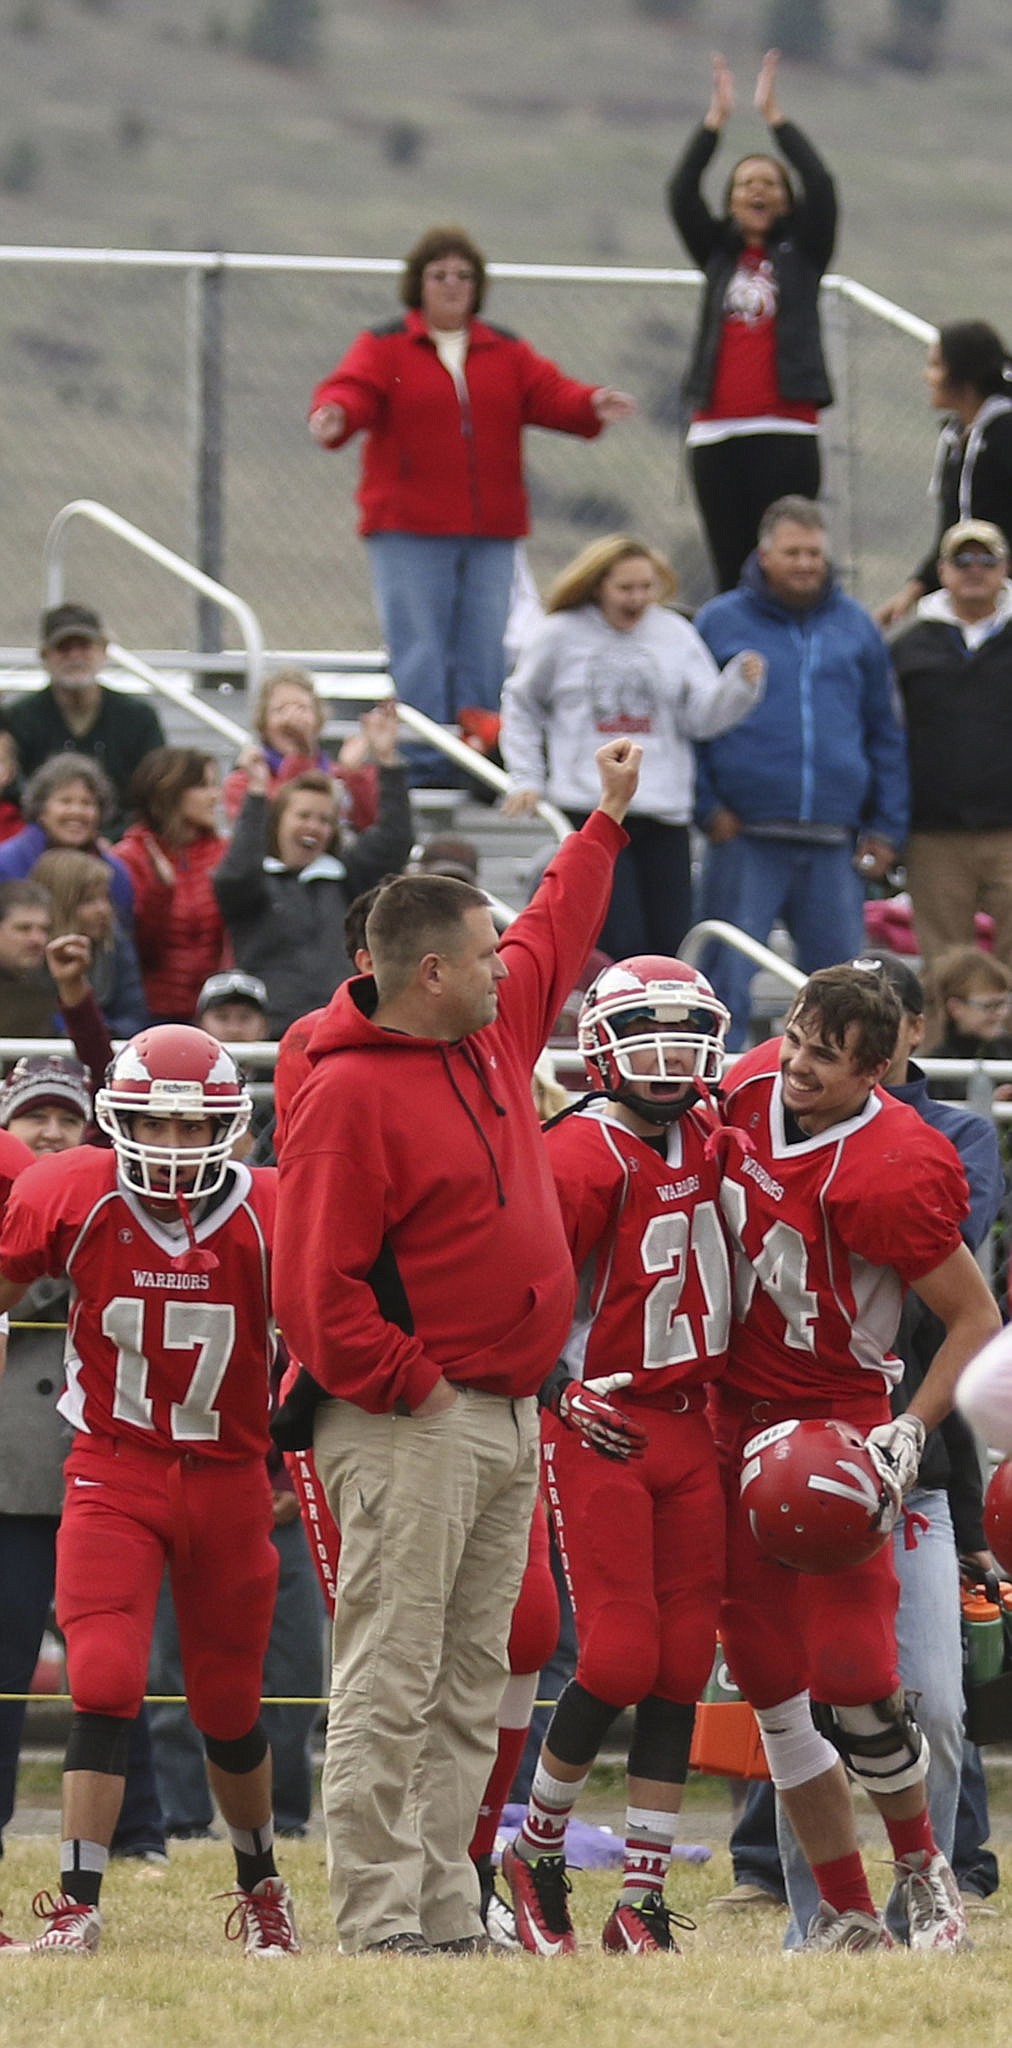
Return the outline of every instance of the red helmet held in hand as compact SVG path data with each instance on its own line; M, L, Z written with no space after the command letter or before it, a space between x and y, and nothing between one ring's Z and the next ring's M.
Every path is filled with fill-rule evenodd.
M844 1421L829 1419L786 1420L761 1431L745 1445L739 1487L756 1541L766 1554L799 1571L822 1574L843 1570L872 1558L887 1540L899 1513L899 1499L885 1487L860 1431Z

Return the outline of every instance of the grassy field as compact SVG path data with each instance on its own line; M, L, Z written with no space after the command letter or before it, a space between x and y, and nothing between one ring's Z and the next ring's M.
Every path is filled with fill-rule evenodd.
M863 2040L881 2048L972 2042L974 2048L1005 2048L1012 1983L1012 1917L974 1921L975 1953L938 1959L899 1953L869 1957L787 1958L780 1953L781 1917L746 1919L709 1912L707 1902L729 1883L729 1859L721 1852L705 1867L685 1867L669 1887L671 1903L697 1921L680 1957L614 1958L601 1954L598 1933L614 1898L614 1875L574 1873L573 1909L582 1952L573 1960L551 1966L528 1956L423 1963L341 1958L334 1953L320 1843L283 1844L284 1867L297 1896L304 1953L296 1962L255 1967L222 1938L229 1857L224 1845L178 1844L164 1876L118 1864L106 1882L104 1946L95 1960L12 1958L0 1965L4 2048L143 2048L176 2040L190 2048L307 2048L318 2043L374 2048L634 2048L673 2035L681 2048L776 2048L785 2043L850 2048ZM18 1933L27 1925L30 1894L53 1881L52 1844L12 1840L2 1863L6 1927ZM873 1887L884 1896L888 1875L872 1866Z

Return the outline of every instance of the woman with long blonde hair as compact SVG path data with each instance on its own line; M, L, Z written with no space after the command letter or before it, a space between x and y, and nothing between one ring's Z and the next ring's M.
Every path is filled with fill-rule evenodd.
M511 785L503 807L506 815L532 814L545 796L579 826L596 804L595 750L608 738L627 733L644 748L639 787L624 825L630 841L616 862L611 904L598 944L613 959L647 952L675 956L692 918L689 832L696 783L693 742L724 732L757 704L765 681L765 662L746 651L720 671L692 625L669 605L677 589L676 571L661 553L636 536L618 533L591 542L563 569L547 595L546 617L528 642L503 693L500 747Z
M52 939L77 934L88 939L92 950L87 977L112 1038L128 1038L149 1022L135 943L116 918L110 890L110 871L104 859L90 852L55 846L41 855L34 865L31 878L46 888L52 903Z

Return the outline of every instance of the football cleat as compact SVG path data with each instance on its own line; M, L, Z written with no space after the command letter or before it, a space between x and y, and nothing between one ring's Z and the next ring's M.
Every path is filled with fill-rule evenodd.
M280 1876L273 1875L262 1879L250 1892L238 1887L231 1895L235 1902L225 1924L226 1937L231 1940L243 1939L245 1955L253 1959L276 1959L301 1952L290 1891Z
M524 1950L549 1959L575 1953L577 1944L566 1902L571 1889L567 1875L564 1855L542 1856L530 1864L518 1855L513 1845L509 1843L503 1851L502 1872L512 1895L518 1941Z
M619 1899L602 1932L602 1947L606 1952L618 1954L638 1954L662 1951L678 1954L682 1953L671 1932L673 1924L688 1931L694 1931L696 1923L686 1917L675 1914L668 1908L661 1892L654 1890L643 1895L638 1905Z
M28 1953L32 1944L8 1935L0 1928L0 1959L18 1954Z
M86 1956L94 1955L98 1949L103 1920L97 1907L79 1902L62 1893L55 1897L47 1892L40 1892L33 1900L33 1910L37 1918L48 1921L48 1928L29 1945L31 1954L61 1953Z
M877 1950L892 1950L895 1944L880 1915L853 1909L838 1912L824 1898L810 1924L800 1952L841 1952L862 1953Z
M491 1855L487 1854L475 1859L480 1886L480 1913L490 1944L496 1949L517 1950L521 1947L517 1933L515 1916L512 1906L498 1891L495 1880L495 1872Z
M942 1854L938 1852L918 1866L902 1862L896 1865L896 1880L888 1908L898 1907L907 1916L910 1949L925 1952L958 1952L973 1948L967 1929L965 1909L953 1872Z

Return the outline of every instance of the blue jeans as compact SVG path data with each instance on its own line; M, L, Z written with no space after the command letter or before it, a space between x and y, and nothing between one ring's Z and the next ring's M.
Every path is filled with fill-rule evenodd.
M790 841L752 837L745 830L723 845L707 847L700 888L700 918L723 919L764 944L778 918L785 924L795 944L798 968L807 973L854 958L864 948L863 884L852 864L853 845L815 846ZM736 950L710 942L698 963L733 1016L726 1042L729 1050L741 1050L747 1041L753 963Z
M274 1528L272 1539L279 1553L280 1571L276 1608L265 1662L263 1688L265 1694L320 1699L323 1682L323 1602L301 1521ZM184 1705L155 1705L149 1709L157 1779L169 1834L209 1829L214 1813L207 1780L203 1742ZM275 1824L281 1831L302 1832L310 1817L312 1794L310 1735L321 1710L319 1705L265 1707L261 1717L272 1751L272 1790ZM168 1576L163 1581L156 1614L149 1682L152 1693L180 1693L183 1689L182 1663Z
M376 605L398 696L439 724L452 725L461 709L475 706L497 712L505 673L504 641L513 582L516 541L467 536L421 536L398 531L368 535L367 542ZM406 746L414 781L447 779L447 762L433 748Z
M960 1889L983 1898L990 1896L998 1887L1000 1879L997 1860L993 1852L984 1847L990 1832L986 1778L979 1749L968 1741L964 1746L959 1801L957 1808L952 1863Z
M952 1861L963 1752L963 1698L958 1561L947 1495L940 1489L915 1489L907 1496L906 1507L928 1518L928 1528L919 1532L915 1550L905 1549L903 1521L893 1533L894 1559L900 1582L900 1598L896 1624L899 1666L904 1687L911 1693L918 1723L929 1740L931 1755L927 1777L927 1800L935 1841L944 1856ZM792 1916L783 1945L787 1948L798 1947L818 1906L818 1891L785 1813L778 1807L777 1834ZM890 1916L890 1930L905 1939L905 1927Z

